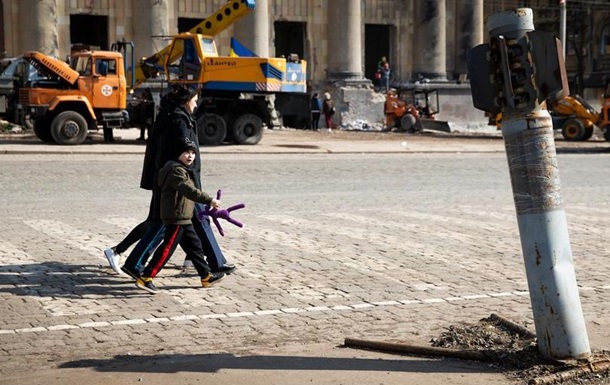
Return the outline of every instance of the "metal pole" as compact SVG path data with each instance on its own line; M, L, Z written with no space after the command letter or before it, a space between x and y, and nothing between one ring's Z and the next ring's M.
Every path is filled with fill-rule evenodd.
M503 114L502 127L515 205L539 351L544 357L557 359L566 358L583 358L591 354L578 291L561 191L551 117L541 105L547 100L567 95L567 78L559 41L552 34L542 31L534 31L533 14L530 8L519 8L495 14L487 19L491 43L476 47L468 53L468 67L475 107L491 112Z
M557 358L586 356L591 354L577 286L560 184L551 117L537 102L529 112L520 108L522 95L515 92L520 86L527 90L527 77L521 85L518 78L511 83L514 94L508 101L503 113L502 130L506 149L526 271L539 348L543 356ZM521 9L516 12L503 12L490 17L488 27L492 36L503 36L507 39L524 38L526 31L534 31L532 9Z
M566 4L566 0L559 0L560 14L560 39L562 43L563 51L562 50L564 59L566 56L566 11L567 7Z

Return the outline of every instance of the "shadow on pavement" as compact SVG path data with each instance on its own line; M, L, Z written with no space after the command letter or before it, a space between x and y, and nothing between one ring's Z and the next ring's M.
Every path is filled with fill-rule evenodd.
M28 135L26 136L18 136L12 137L8 136L4 137L0 137L0 144L4 145L15 144L39 146L48 146L60 148L69 148L74 146L68 145L59 145L53 142L44 142L34 136ZM148 141L129 138L122 138L119 136L112 142L105 142L102 137L95 135L97 136L88 136L86 140L81 144L76 146L99 145L132 145L136 144L145 145Z
M115 274L109 274L110 269L106 269L95 265L75 265L52 261L47 262L17 265L0 265L0 293L8 293L20 296L30 296L68 298L81 298L92 295L124 297L138 295L149 295L136 288L131 279L123 278Z
M610 154L610 142L607 147L587 147L583 146L579 147L564 147L562 148L558 147L555 151L559 154Z
M349 371L394 372L442 373L497 373L497 371L480 363L467 363L455 360L411 359L398 359L326 357L290 356L272 355L238 356L227 354L196 354L190 355L176 354L172 355L144 356L120 355L110 359L87 359L68 362L61 364L58 368L89 368L99 372L125 373L130 372L155 373L197 372L204 373L214 373L228 369L283 371L294 370L305 371Z

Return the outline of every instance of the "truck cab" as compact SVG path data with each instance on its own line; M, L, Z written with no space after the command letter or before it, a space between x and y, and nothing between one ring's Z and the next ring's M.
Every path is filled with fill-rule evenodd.
M71 59L71 67L79 73L78 87L82 92L83 96L87 96L95 109L107 109L126 108L126 80L123 72L122 55L115 52L101 51L75 53Z

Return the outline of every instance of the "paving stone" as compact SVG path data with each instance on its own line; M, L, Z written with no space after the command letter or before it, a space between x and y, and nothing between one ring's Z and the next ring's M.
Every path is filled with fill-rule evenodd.
M137 188L142 156L128 155L83 155L85 162L74 156L43 155L3 155L0 164L0 196L9 196L0 224L0 355L11 359L0 364L0 374L23 369L35 363L42 367L85 357L164 353L203 354L213 351L247 352L274 346L320 342L339 345L347 336L424 343L451 325L474 322L494 312L534 328L505 156L501 154L452 154L242 155L204 154L206 186L223 187L223 203L246 202L248 208L238 212L246 227L224 226L228 236L218 238L229 260L239 265L235 273L207 291L196 287L197 277L177 277L177 269L166 268L156 280L165 292L154 296L137 289L132 282L111 274L101 250L117 242L146 215L149 194ZM610 292L606 229L610 223L610 187L604 180L609 154L560 154L563 189L582 304L594 347L608 343ZM172 263L179 265L183 256L174 256ZM65 349L51 349L61 342Z

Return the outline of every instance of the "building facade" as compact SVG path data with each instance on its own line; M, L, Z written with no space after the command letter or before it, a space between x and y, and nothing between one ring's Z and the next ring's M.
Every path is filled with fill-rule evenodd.
M234 37L260 56L281 56L295 53L308 61L308 77L311 89L319 90L330 81L337 80L362 84L373 78L380 58L386 56L391 66L393 81L407 81L425 78L437 83L460 83L466 76L465 52L488 38L485 23L487 15L511 8L532 7L536 26L559 33L560 10L557 0L495 0L491 1L475 0L256 0L256 10L215 37L221 55L229 55L230 37ZM172 34L186 31L225 4L227 0L0 0L0 52L7 56L16 56L28 50L36 50L62 58L69 54L72 46L79 44L107 49L117 40L134 41L137 57L148 57L168 44ZM600 90L610 78L610 3L605 0L568 0L568 37L574 44L568 44L566 65L572 79L581 69L583 86Z

